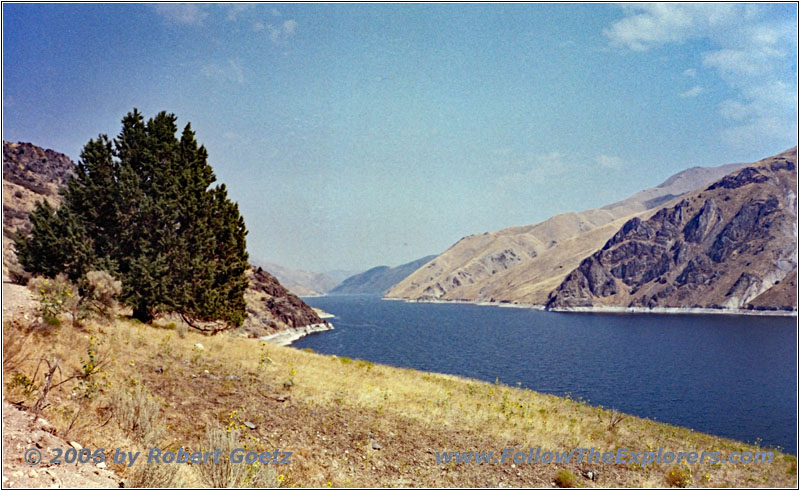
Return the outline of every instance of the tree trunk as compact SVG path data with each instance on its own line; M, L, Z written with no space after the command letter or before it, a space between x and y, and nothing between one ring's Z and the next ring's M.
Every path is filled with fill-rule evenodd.
M140 303L134 308L133 313L133 317L138 320L144 323L148 323L153 320L153 316L146 304Z

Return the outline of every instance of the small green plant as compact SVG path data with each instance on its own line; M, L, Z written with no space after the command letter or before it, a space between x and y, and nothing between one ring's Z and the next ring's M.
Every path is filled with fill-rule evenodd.
M6 386L9 391L11 391L19 388L26 398L31 396L39 387L33 383L35 382L25 374L17 372L10 381L6 382Z
M263 344L261 347L258 366L259 370L263 370L269 365L273 363L273 361L268 355L266 350Z
M69 312L73 314L73 322L81 320L79 314L80 296L76 287L67 278L65 274L60 274L53 279L38 277L32 278L28 283L28 288L38 296L39 302L39 308L43 321L47 324L56 327L60 325L59 315L65 312Z
M89 400L93 399L100 387L96 376L100 369L106 362L99 358L97 349L99 344L94 335L90 335L87 345L87 358L81 360L81 371L77 376L79 381L76 388L80 393L82 398Z
M161 357L168 357L172 354L171 333L165 336L159 344L159 352Z
M576 476L570 472L565 469L563 469L558 472L554 482L558 487L563 488L575 488L581 486Z

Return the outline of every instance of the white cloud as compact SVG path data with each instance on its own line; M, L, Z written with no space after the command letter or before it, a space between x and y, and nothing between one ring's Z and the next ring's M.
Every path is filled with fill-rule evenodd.
M763 6L754 4L726 4L712 3L698 4L670 3L666 4L630 4L622 7L623 17L603 31L613 46L642 52L668 45L677 45L692 41L701 41L708 47L706 51L699 54L702 67L719 77L735 95L719 104L719 114L732 125L720 134L725 142L749 142L763 138L792 138L796 135L797 121L797 94L796 71L793 76L786 67L796 66L797 36L797 24L793 20L784 22L765 17ZM678 95L685 98L696 97L705 91L699 84ZM681 72L688 77L697 77L697 69L690 68ZM754 132L750 138L743 138L747 132Z
M205 65L201 68L201 72L208 78L218 82L227 83L236 83L240 84L245 82L244 71L239 62L235 60L229 60L227 65L223 65L223 66L213 63Z
M704 88L700 86L695 86L690 89L678 95L682 98L694 98L698 96L702 93L704 92Z
M669 43L680 43L703 37L709 29L725 24L736 17L735 5L726 4L707 4L663 3L661 4L645 4L627 5L622 8L627 15L604 30L604 34L611 40L612 44L638 51L643 51Z
M621 170L624 166L624 161L619 157L602 154L597 156L595 160L600 166L606 169L615 170Z
M154 6L157 13L168 20L179 24L201 26L204 20L208 15L201 5L196 4L178 3L161 3Z

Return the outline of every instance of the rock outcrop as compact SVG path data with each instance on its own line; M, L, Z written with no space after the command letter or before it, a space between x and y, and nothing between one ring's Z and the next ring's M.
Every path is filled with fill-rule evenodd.
M636 215L645 221L657 209L691 191L713 182L746 164L730 164L717 167L695 167L674 175L658 186L637 193L627 199L598 209L560 214L534 225L508 228L494 232L473 235L463 238L438 257L424 265L395 286L387 293L386 297L419 300L458 300L507 302L543 305L547 301L549 293L560 284L567 274L580 265L581 260L599 249L626 222Z
M3 262L4 270L18 267L13 247L14 234L18 231L26 234L30 227L28 215L33 209L37 201L44 200L56 208L60 202L59 190L75 172L75 165L66 155L50 150L46 150L29 143L12 143L3 141Z
M272 335L282 331L297 331L307 326L318 325L331 325L326 321L322 320L317 313L297 296L290 292L270 273L259 267L253 267L248 272L250 285L245 295L248 316L241 329L250 337L262 337Z
M294 270L272 263L251 259L251 262L257 267L261 267L269 272L278 279L279 282L295 295L308 297L324 295L338 285L337 281L325 274L311 271L299 270Z
M796 284L797 250L797 177L795 148L732 173L704 188L686 195L678 202L660 209L648 219L638 217L628 220L598 251L582 260L579 266L570 272L550 296L547 305L549 309L604 306L757 309L797 309L796 290L790 294L786 283ZM781 290L771 294L767 292L779 286Z

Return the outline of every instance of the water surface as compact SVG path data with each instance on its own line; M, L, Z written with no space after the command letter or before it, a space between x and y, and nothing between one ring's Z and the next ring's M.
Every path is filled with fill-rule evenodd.
M528 388L536 391L585 399L591 404L615 408L624 412L748 442L758 441L796 454L797 412L797 375L796 318L722 315L618 314L561 313L463 304L435 304L388 301L372 296L330 296L303 299L309 304L334 314L334 330L299 339L291 346L397 366L453 374Z

